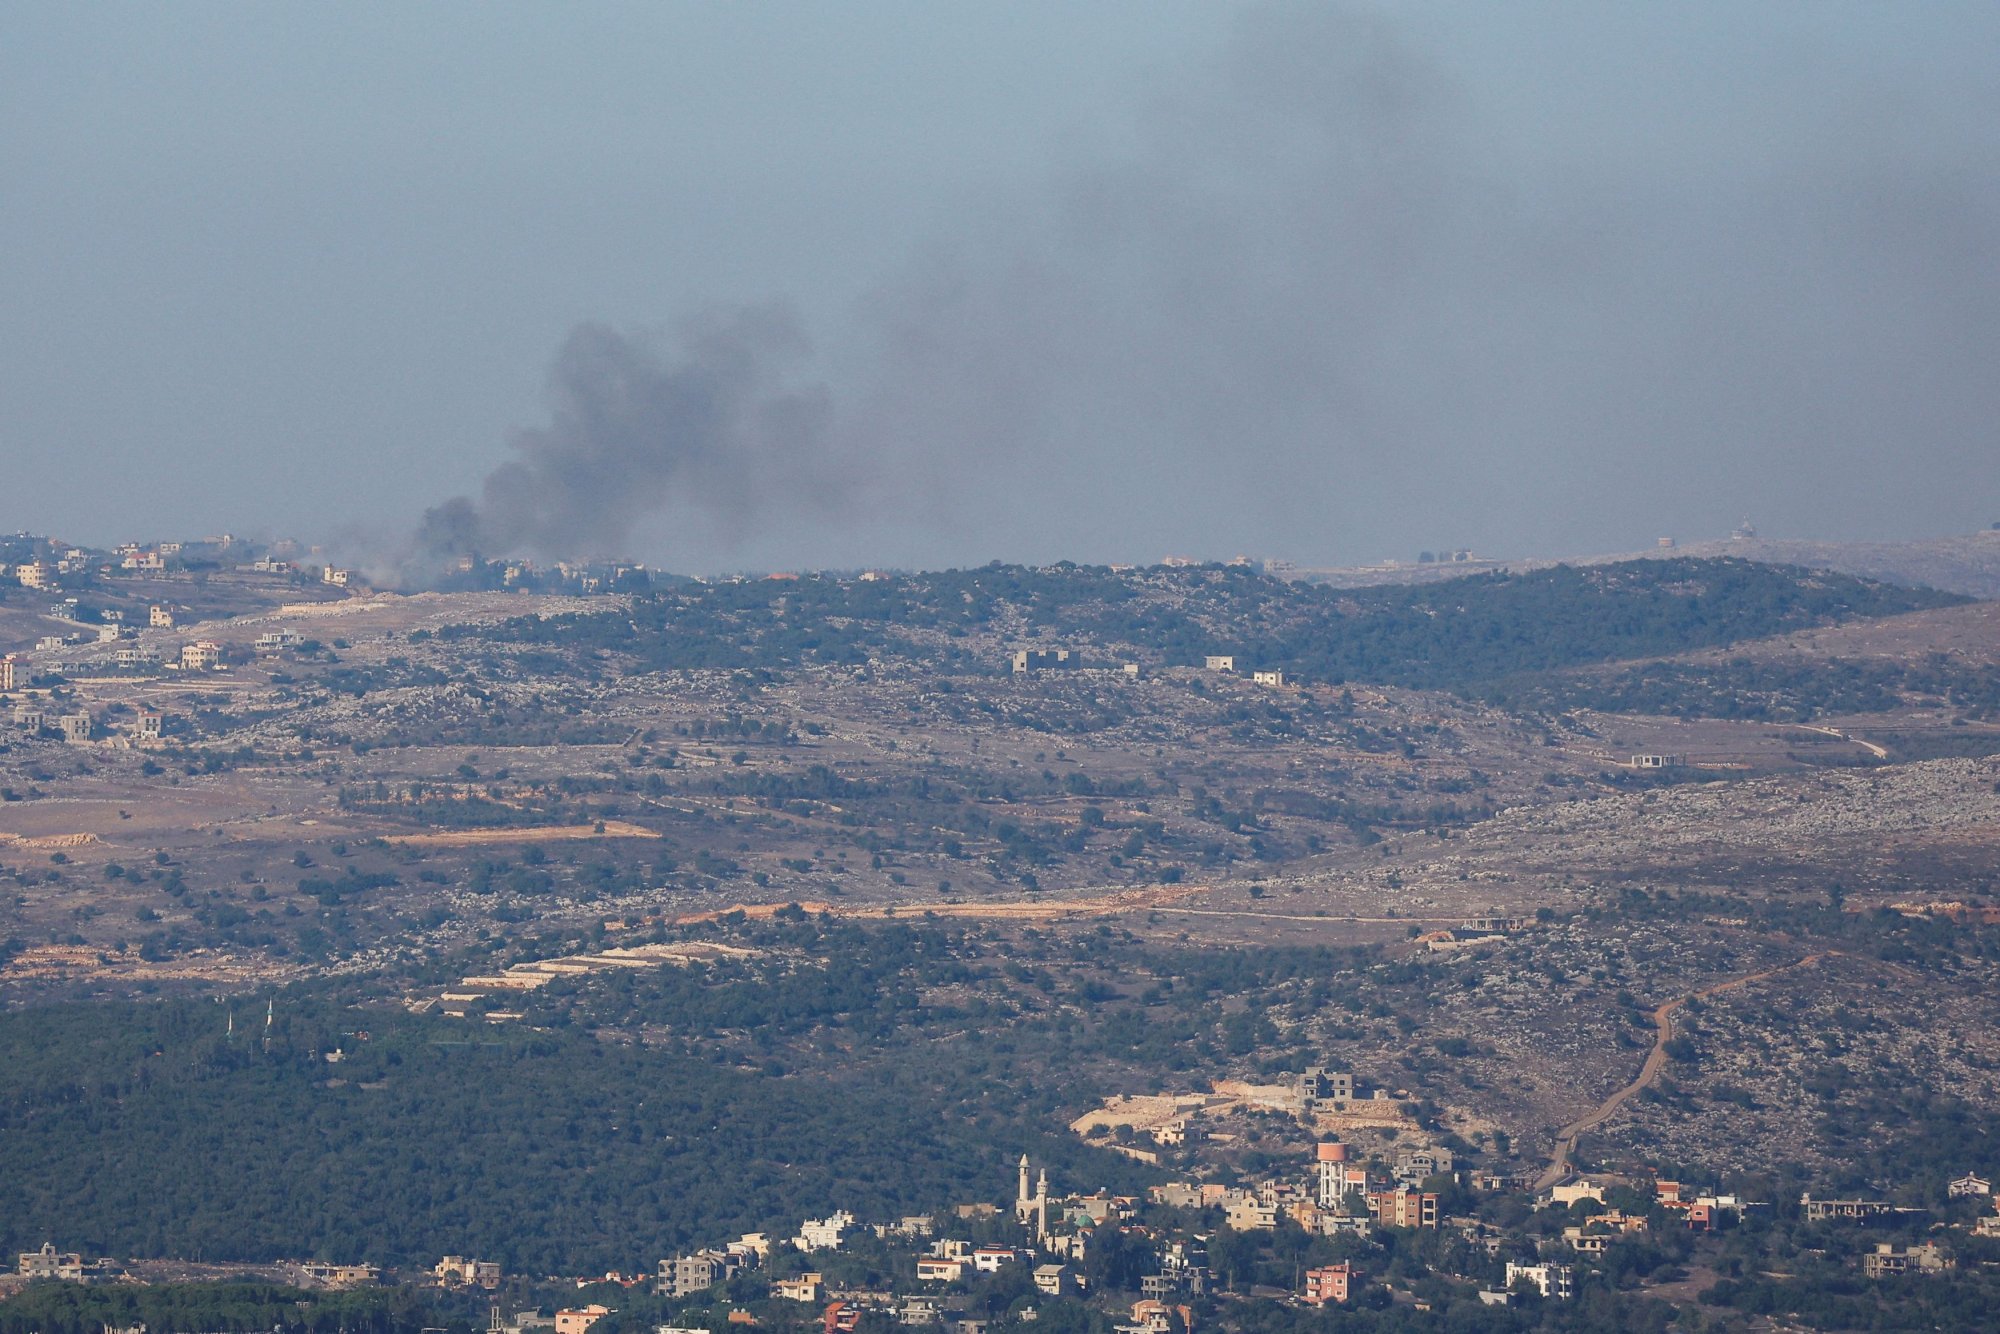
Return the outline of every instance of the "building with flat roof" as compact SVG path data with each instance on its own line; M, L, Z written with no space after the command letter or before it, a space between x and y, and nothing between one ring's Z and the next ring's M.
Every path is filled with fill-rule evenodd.
M1024 649L1015 651L1011 660L1011 670L1018 675L1036 671L1061 669L1077 666L1079 660L1067 649L1053 649L1043 650Z
M554 1334L582 1334L598 1321L613 1312L601 1304L593 1303L580 1308L559 1310L555 1315Z
M1550 1263L1526 1265L1509 1261L1506 1266L1505 1287L1511 1290L1523 1279L1535 1288L1545 1300L1570 1300L1574 1295L1574 1280L1572 1266Z
M52 1243L45 1243L38 1251L21 1253L18 1258L18 1272L21 1277L31 1280L47 1280L71 1282L82 1282L84 1275L84 1265L80 1253L58 1253Z
M1301 1299L1309 1305L1346 1304L1362 1278L1361 1272L1345 1262L1305 1270Z

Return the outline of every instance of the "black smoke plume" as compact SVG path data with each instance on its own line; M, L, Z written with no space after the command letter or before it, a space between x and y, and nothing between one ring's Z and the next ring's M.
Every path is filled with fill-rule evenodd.
M404 582L421 582L447 562L468 555L569 558L620 553L642 520L683 506L698 523L729 531L790 507L838 502L846 477L829 456L829 398L823 387L791 385L786 373L811 352L788 309L770 306L711 311L681 324L670 339L589 324L572 331L549 372L550 420L513 437L514 457L488 475L477 498L458 496L425 512Z

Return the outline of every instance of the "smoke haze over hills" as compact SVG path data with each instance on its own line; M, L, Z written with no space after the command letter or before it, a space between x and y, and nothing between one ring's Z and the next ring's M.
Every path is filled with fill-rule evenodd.
M1005 556L1149 559L1171 549L1351 561L1449 543L1526 553L1635 545L1653 531L1712 535L1750 511L1766 532L1891 537L1981 526L1993 516L1991 424L2000 413L1990 350L2000 318L2000 100L1934 14L1886 35L1858 8L1743 19L1718 5L1636 10L1622 20L1560 6L1527 7L1483 55L1454 30L1465 7L1237 6L1221 33L1127 84L1119 125L1050 151L1046 168L943 188L928 218L834 301L813 290L779 306L756 284L705 283L702 302L627 297L573 325L550 370L546 421L515 430L503 453L421 451L393 496L350 476L367 506L409 504L413 485L460 497L432 507L401 554L631 555L688 569L771 564L945 563ZM851 257L802 229L790 241L843 270ZM630 272L684 270L662 252L629 257ZM1060 10L1024 19L1060 34Z

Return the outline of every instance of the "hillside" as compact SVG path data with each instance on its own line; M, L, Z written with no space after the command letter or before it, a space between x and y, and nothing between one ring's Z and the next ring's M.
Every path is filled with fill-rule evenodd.
M1681 554L1696 557L1724 556L1821 569L1908 587L1929 587L1983 599L2000 599L2000 528L1965 535L1892 543L1833 542L1755 538L1704 543L1684 547Z
M811 663L858 664L885 655L954 670L998 670L1006 650L1017 644L1072 648L1093 665L1200 666L1207 655L1232 655L1237 671L1270 667L1317 682L1467 689L1505 676L1717 646L1812 627L1954 604L1961 596L1733 559L1681 559L1490 574L1433 586L1342 590L1287 582L1235 568L1113 570L1065 565L1046 569L998 566L851 583L817 579L727 583L641 597L627 610L517 619L480 637L622 655L639 669L736 668L784 669Z

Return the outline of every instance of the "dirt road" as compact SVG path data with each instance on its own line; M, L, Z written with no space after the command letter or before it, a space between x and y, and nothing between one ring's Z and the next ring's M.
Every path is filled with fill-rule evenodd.
M1802 730L1818 733L1859 746L1871 752L1876 758L1886 760L1890 758L1888 750L1877 744L1863 740L1831 727L1805 724L1795 724Z
M1819 962L1838 951L1829 951L1808 955L1794 963L1729 980L1667 1002L1656 1008L1652 1015L1657 1035L1637 1077L1584 1117L1563 1127L1558 1133L1550 1165L1533 1184L1537 1194L1562 1181L1569 1173L1569 1160L1581 1136L1603 1124L1633 1098L1658 1081L1667 1061L1666 1045L1673 1037L1673 1017L1689 1000L1704 999Z

